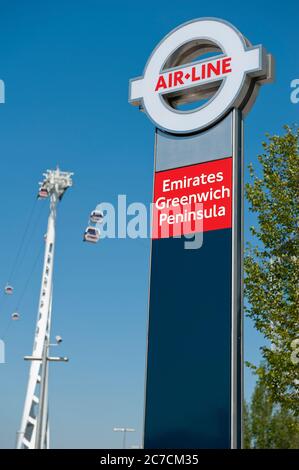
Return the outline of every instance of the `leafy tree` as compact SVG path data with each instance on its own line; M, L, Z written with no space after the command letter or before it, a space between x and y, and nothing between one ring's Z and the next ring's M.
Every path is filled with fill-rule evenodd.
M252 437L251 422L250 411L249 406L245 400L244 399L243 408L243 447L245 448L249 448L251 447Z
M271 399L271 395L262 378L257 381L250 405L245 404L246 413L244 415L244 448L259 448L264 449L268 448L275 449L299 448L299 418L294 416L293 412L284 408L280 405L273 403Z
M299 238L298 230L299 214L299 156L298 152L299 132L297 128L285 127L285 133L281 136L267 136L267 141L263 143L263 152L258 158L262 170L257 172L250 164L251 181L246 186L246 194L250 210L257 216L257 225L250 228L256 244L248 244L244 263L245 273L245 293L248 303L246 309L248 316L253 320L256 327L268 341L268 345L262 348L263 367L251 366L261 379L272 403L277 403L284 410L289 410L299 416L299 364L291 360L293 339L299 338ZM261 420L266 420L269 412L266 401L264 410L254 410ZM268 435L258 441L258 445L268 445ZM258 425L255 420L252 424L253 428ZM259 388L255 393L262 393Z

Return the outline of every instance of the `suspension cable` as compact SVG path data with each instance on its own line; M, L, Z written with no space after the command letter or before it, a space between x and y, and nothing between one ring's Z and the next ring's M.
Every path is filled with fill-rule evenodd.
M34 200L27 223L24 230L23 234L21 238L21 242L18 249L15 259L13 263L8 277L7 281L9 284L14 274L23 248L27 234L30 227L34 212L36 205L36 201L38 200Z

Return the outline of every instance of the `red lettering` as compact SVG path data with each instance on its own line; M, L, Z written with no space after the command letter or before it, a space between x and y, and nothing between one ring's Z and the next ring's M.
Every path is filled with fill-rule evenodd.
M174 74L174 84L172 85L177 86L177 84L179 84L183 85L184 83L182 79L183 75L183 72L181 71L175 71Z
M207 66L207 78L211 78L211 73L214 73L215 76L219 76L221 72L220 71L220 64L221 66L220 60L217 60L216 65L216 66L212 63L208 63Z
M232 71L231 67L230 69L231 62L230 64L231 60L231 57L226 57L228 58L224 58L222 62L222 74L228 73Z
M200 80L200 76L198 75L197 77L196 72L196 67L192 67L192 73L191 71L192 78L192 82Z
M167 87L165 80L163 76L160 76L157 83L155 90L156 91L157 91L161 88L166 89Z
M231 63L231 57L224 57L226 58L219 59L212 62L204 63L200 65L194 66L191 68L191 78L192 82L196 82L200 80L208 79L232 72ZM184 85L184 77L189 78L190 74L189 72L184 75L184 70L179 70L172 72L168 72L168 74L163 75L159 75L155 89L156 92L161 89L165 90L169 88L175 87L179 85Z

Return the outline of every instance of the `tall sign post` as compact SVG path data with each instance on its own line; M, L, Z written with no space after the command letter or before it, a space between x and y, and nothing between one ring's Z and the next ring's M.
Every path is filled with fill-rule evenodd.
M144 448L240 448L242 439L241 423L243 359L242 350L243 166L243 118L250 108L261 84L272 80L273 60L261 45L254 46L231 24L215 18L203 18L181 25L166 36L154 50L145 67L143 76L130 81L129 102L141 108L155 124L155 163L147 360L144 435Z

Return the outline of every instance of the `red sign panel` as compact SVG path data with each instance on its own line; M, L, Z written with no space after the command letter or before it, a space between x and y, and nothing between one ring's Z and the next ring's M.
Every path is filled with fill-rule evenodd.
M230 228L232 223L231 209L232 205L232 157L154 173L155 174L154 190L153 225L152 238L165 238L189 234L198 232Z

